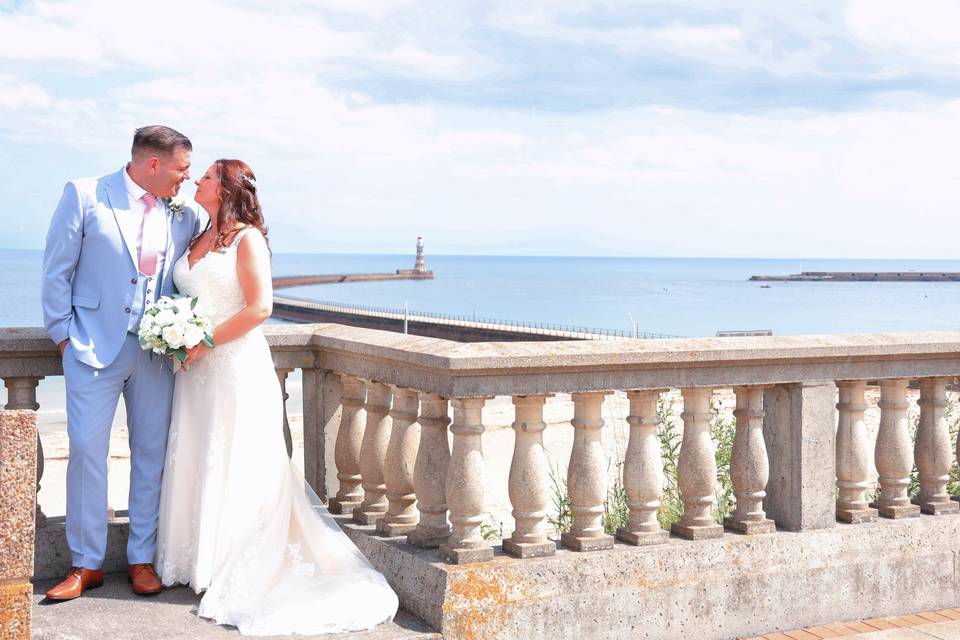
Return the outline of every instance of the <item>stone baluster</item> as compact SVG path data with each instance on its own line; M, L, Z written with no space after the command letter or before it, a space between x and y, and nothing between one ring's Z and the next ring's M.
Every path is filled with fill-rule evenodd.
M276 372L280 385L281 391L283 414L283 434L288 457L292 457L292 437L288 419L287 406L287 402L289 395L286 390L286 381L291 369L287 369L277 368Z
M649 545L664 542L669 538L668 533L660 526L657 517L663 486L663 468L660 443L657 433L658 424L657 403L663 389L651 390L627 391L630 407L627 421L630 426L630 434L623 467L623 484L628 500L629 512L627 525L617 530L616 537L622 541L634 545Z
M7 390L7 402L4 409L11 410L25 410L36 411L40 408L36 398L38 385L43 376L38 377L14 377L4 378L4 384ZM37 455L36 484L36 492L39 497L44 468L44 453L38 431L36 447ZM40 527L46 525L47 517L43 512L37 498L36 511L36 526Z
M424 548L435 548L446 542L450 532L447 516L445 486L450 460L450 455L447 428L450 422L448 415L448 400L438 395L423 393L420 397L420 441L415 464L413 482L419 514L419 523L407 536L408 543Z
M366 415L366 423L360 453L360 466L364 498L359 508L354 509L353 518L355 522L365 525L372 525L385 515L387 509L386 488L384 477L384 466L386 453L389 442L392 423L392 419L389 414L391 406L392 393L388 385L372 382L367 384Z
M774 522L766 517L763 506L769 474L769 466L763 434L763 386L745 386L735 388L736 406L734 413L736 420L736 430L731 459L731 478L736 499L735 512L724 520L724 526L748 535L773 532L775 528Z
M484 488L484 462L482 446L482 434L485 429L482 423L482 409L487 398L462 398L453 400L454 418L451 430L453 437L452 453L446 480L446 499L449 509L452 529L447 541L439 547L440 554L449 562L459 564L488 561L493 558L493 549L484 539L481 533L481 524L485 517Z
M515 411L515 420L512 426L515 432L515 441L509 476L509 495L513 508L512 512L515 522L515 529L511 537L503 542L503 552L522 558L552 555L556 550L556 544L549 540L546 532L549 501L549 479L547 458L543 445L543 432L547 426L543 419L543 407L548 395L513 396Z
M876 518L877 512L870 508L864 496L871 485L869 474L869 447L864 420L864 412L867 406L864 401L866 383L862 381L842 381L837 383L839 392L838 413L838 426L836 440L836 472L839 494L837 499L836 516L839 521L850 523L868 522Z
M715 446L710 435L712 389L705 388L682 389L684 411L681 416L684 424L684 430L677 468L678 482L684 509L680 520L672 525L671 531L678 536L693 540L722 537L723 527L715 522L712 512L716 499L716 469Z
M364 405L366 397L366 387L363 381L356 377L341 375L341 416L335 444L335 460L339 485L336 496L329 500L329 509L332 514L352 515L355 509L361 505L364 495L361 475L360 458L367 414Z
M879 404L881 411L879 428L875 449L875 464L878 471L881 490L876 506L880 516L895 519L918 516L921 508L912 504L908 495L908 491L913 464L912 453L912 445L908 424L907 411L909 404L906 399L908 380L880 380L881 396Z
M414 491L413 480L421 430L417 421L419 406L419 393L414 390L395 386L391 386L393 393L391 413L392 424L384 468L384 474L388 507L386 515L377 522L376 529L379 534L387 536L405 535L416 527L419 515L415 505L417 501Z
M952 457L949 429L944 416L944 409L946 405L946 380L942 378L925 378L920 381L920 420L915 449L915 461L918 472L920 491L913 503L919 505L922 512L933 515L957 513L960 507L957 502L951 500L946 489Z
M608 490L607 468L608 462L601 441L603 397L610 392L587 392L571 394L574 405L574 418L570 421L574 428L574 440L567 475L567 486L571 504L572 518L571 530L561 535L561 541L564 546L575 551L591 551L613 548L613 537L605 533L603 524L604 504Z

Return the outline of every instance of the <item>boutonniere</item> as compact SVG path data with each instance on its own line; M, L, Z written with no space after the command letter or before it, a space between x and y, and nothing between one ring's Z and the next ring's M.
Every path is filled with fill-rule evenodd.
M179 195L172 198L166 198L165 201L168 208L176 217L178 222L182 221L183 215L184 215L185 199Z

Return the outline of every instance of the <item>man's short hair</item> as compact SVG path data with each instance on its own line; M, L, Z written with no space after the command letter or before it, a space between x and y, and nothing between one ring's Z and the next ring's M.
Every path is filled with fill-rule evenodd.
M145 153L150 153L167 156L171 154L179 147L192 151L192 144L188 138L172 128L161 125L152 125L136 129L131 150L132 157L136 158Z

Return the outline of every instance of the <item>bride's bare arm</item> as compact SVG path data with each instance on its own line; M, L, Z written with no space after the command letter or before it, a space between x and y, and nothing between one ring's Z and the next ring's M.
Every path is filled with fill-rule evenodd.
M272 283L270 255L265 239L259 232L248 232L241 238L237 251L237 271L246 304L242 309L219 325L214 330L214 341L217 346L224 344L243 336L266 320L272 314ZM187 365L194 363L210 350L201 342L198 346L188 351Z

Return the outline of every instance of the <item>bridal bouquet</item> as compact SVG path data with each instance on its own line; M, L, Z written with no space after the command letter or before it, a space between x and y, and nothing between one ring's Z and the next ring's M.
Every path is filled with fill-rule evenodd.
M198 298L189 296L171 297L164 296L147 306L141 321L138 333L140 343L143 349L161 355L170 355L175 357L178 365L187 359L187 350L194 347L202 342L212 349L215 345L210 321L195 311Z

